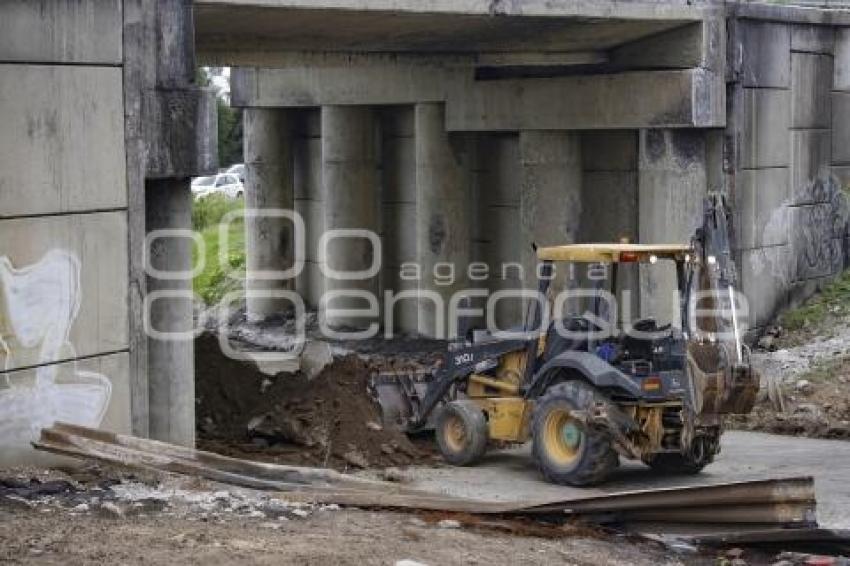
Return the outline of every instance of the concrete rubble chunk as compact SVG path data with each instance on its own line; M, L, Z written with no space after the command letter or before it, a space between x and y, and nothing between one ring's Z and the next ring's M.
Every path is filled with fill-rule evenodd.
M333 356L330 344L323 341L308 341L300 355L300 369L311 379L320 374L324 368L333 362Z

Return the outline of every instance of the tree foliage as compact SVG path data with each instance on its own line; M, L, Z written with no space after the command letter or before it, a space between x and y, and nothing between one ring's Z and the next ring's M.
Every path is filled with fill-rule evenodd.
M219 163L221 167L227 167L235 163L241 163L243 159L243 140L242 111L234 108L220 96L217 101L218 115L218 147Z
M240 109L234 108L230 105L229 97L218 88L216 90L217 106L217 123L218 137L217 142L219 166L225 168L235 163L241 163L243 159L243 142L242 113ZM221 68L214 67L206 68L200 66L197 70L196 81L199 86L206 87L215 87L212 79L212 75L221 75Z

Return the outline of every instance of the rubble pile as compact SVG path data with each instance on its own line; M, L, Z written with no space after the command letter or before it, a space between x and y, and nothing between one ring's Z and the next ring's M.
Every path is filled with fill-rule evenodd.
M282 521L307 517L316 511L340 509L335 505L318 505L285 501L267 493L235 488L225 489L213 484L190 485L192 481L182 478L164 475L155 482L137 480L125 477L112 477L94 482L86 481L80 482L56 472L63 477L46 479L24 475L0 477L0 505L13 505L46 513L52 511L65 512L74 515L94 515L119 518L152 515L207 521L225 522L238 519L250 519Z
M274 376L265 375L253 364L230 359L222 354L215 337L201 336L196 343L196 380L198 435L199 448L231 456L282 463L343 469L400 466L422 461L433 461L432 453L413 444L403 432L382 428L379 408L367 394L367 380L377 368L353 354L337 359L311 380L304 374L280 373Z

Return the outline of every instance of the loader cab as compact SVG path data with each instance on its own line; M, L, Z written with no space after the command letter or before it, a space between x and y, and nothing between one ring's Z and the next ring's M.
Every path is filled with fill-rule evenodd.
M681 397L686 343L682 330L687 316L689 265L693 257L692 248L686 245L650 245L621 243L617 244L585 244L538 248L537 256L541 263L539 285L539 292L548 298L551 319L541 337L528 378L533 387L534 375L541 373L570 351L591 354L629 379L637 388L623 387L623 382L613 383L607 393L616 398L668 399ZM675 302L677 311L671 320L634 317L632 313L620 314L619 280L629 266L638 266L647 274L656 273L655 281L668 281L669 288L655 289L669 305ZM574 266L601 266L596 271L607 275L594 280L578 293L553 288L556 268L573 273L587 271L570 269ZM526 324L527 329L540 329L542 313L531 312ZM641 276L632 268L631 278L636 282Z

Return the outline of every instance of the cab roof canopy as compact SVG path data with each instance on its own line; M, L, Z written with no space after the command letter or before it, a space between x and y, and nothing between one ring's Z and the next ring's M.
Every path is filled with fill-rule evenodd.
M556 261L598 263L650 262L652 258L684 261L687 255L692 253L692 246L681 244L576 244L548 247L537 248L537 258L542 261Z

